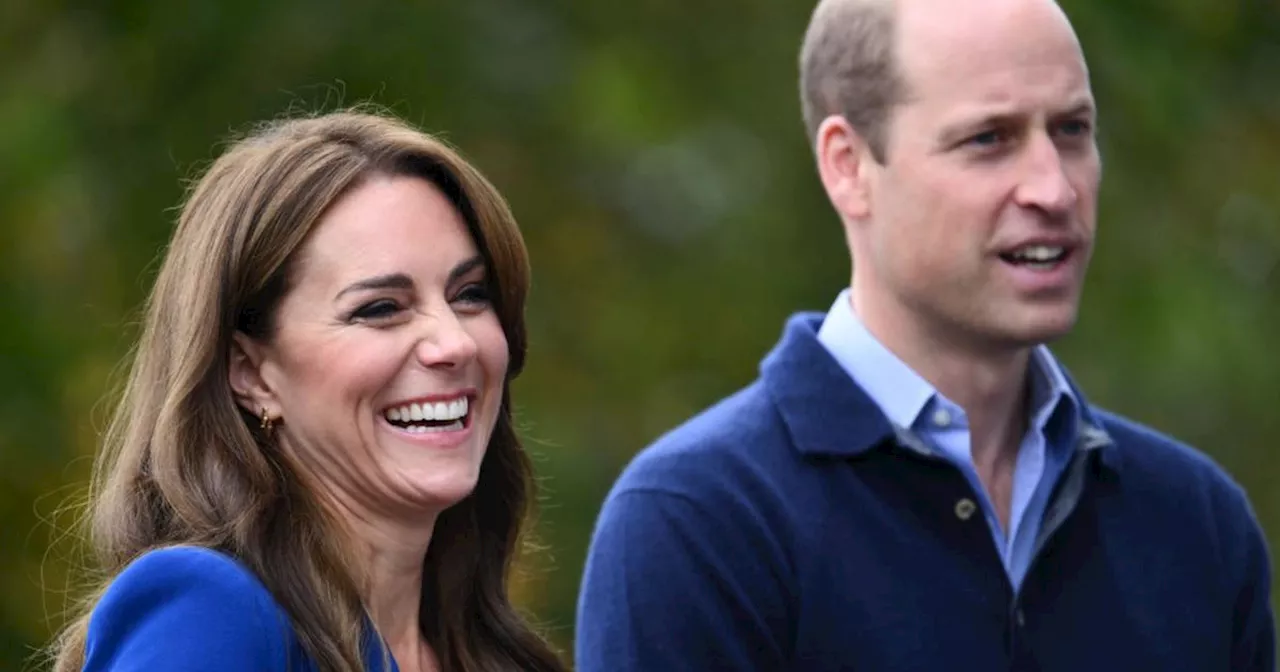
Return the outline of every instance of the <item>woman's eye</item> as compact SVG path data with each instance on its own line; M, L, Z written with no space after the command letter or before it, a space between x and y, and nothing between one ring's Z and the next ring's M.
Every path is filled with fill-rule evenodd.
M474 306L488 306L491 302L491 296L489 288L485 284L479 283L472 283L462 288L455 297L454 301L461 302Z
M355 310L351 315L351 318L357 320L376 320L390 317L400 312L401 308L397 302L387 299L380 299L363 305Z

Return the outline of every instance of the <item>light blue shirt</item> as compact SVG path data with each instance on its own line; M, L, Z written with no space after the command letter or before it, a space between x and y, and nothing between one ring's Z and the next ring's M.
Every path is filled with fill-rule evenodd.
M853 310L848 288L840 293L819 330L818 339L881 409L892 423L922 439L929 448L961 470L976 494L1013 587L1018 590L1032 560L1035 544L1052 490L1067 465L1076 444L1078 403L1061 369L1045 345L1034 348L1031 359L1031 398L1028 430L1020 443L1013 476L1008 533L1003 529L978 475L971 455L969 427L964 411L937 391L879 341L866 328Z

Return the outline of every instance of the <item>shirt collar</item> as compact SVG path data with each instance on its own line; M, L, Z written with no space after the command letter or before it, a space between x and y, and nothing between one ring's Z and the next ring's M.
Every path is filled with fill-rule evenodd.
M845 289L837 297L818 330L817 339L840 365L871 398L894 425L901 428L916 428L926 410L946 409L956 423L966 424L962 409L946 398L870 333L852 308L849 289ZM1072 431L1081 407L1063 371L1046 346L1040 345L1033 349L1031 362L1032 424L1043 432Z
M1032 393L1031 402L1032 412L1031 419L1034 425L1042 431L1053 432L1057 426L1067 430L1074 428L1081 411L1081 406L1063 370L1046 346L1040 345L1033 349L1031 355Z
M901 437L917 438L914 433L894 426L879 407L843 369L816 336L826 314L818 312L798 312L787 319L779 341L760 362L758 381L767 400L777 412L795 450L807 458L861 456L880 446L905 445ZM1087 457L1110 474L1118 474L1122 469L1123 457L1119 448L1106 429L1116 418L1090 405L1068 373L1064 370L1069 386L1078 402L1076 418L1076 459Z
M934 388L872 335L853 310L849 290L845 289L839 295L830 309L817 334L818 340L841 366L882 410L885 415L894 425L904 428L911 428L936 393Z

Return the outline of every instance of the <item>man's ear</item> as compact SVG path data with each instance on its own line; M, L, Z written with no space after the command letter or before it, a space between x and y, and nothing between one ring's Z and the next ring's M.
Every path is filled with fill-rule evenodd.
M279 417L281 411L275 394L263 375L263 369L266 359L265 347L240 331L233 333L233 339L228 366L229 383L237 403L255 417L261 415L264 408L271 417Z
M871 206L869 188L870 171L873 167L874 159L866 142L842 115L832 115L823 120L817 131L815 139L815 150L819 175L830 200L837 211L846 222L864 219L870 214Z

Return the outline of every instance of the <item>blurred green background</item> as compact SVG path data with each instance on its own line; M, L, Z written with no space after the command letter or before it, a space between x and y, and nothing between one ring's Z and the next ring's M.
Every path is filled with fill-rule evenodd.
M812 1L514 0L355 2L285 0L184 3L126 0L108 3L5 0L0 5L0 670L18 670L62 621L69 581L68 504L83 486L97 437L107 418L107 387L137 330L138 310L171 227L184 183L209 161L229 132L282 113L373 101L456 144L505 192L522 224L533 262L530 365L514 389L520 418L543 485L538 533L546 550L529 556L517 596L568 652L583 553L599 503L621 466L653 437L748 380L792 309L826 309L849 275L842 235L816 180L796 101L796 59ZM1162 428L1210 453L1244 484L1274 545L1280 543L1280 499L1272 485L1280 469L1280 300L1280 27L1275 2L1236 0L1075 0L1064 3L1086 47L1101 108L1105 174L1097 252L1078 329L1056 349L1095 402Z

